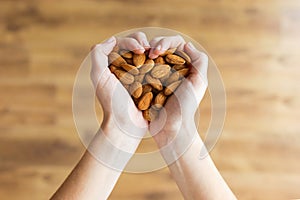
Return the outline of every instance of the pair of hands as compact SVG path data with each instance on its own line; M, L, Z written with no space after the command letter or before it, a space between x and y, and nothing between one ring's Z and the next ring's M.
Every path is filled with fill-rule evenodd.
M112 37L100 44L94 46L91 53L92 59L92 63L91 78L95 88L97 97L102 106L104 114L104 118L102 126L119 129L126 132L135 137L142 139L146 131L149 129L152 136L160 147L167 145L175 136L181 127L186 127L195 126L194 121L194 116L198 106L204 95L207 87L207 79L208 57L204 53L197 50L190 42L187 44L181 36L155 37L149 43L146 36L143 32L137 32L123 38L118 38ZM116 44L122 49L130 50L137 54L141 54L150 48L149 57L154 59L165 52L169 48L176 48L180 50L184 50L190 57L192 61L192 68L189 75L176 90L174 94L169 98L164 107L164 112L161 111L156 119L149 124L143 117L142 113L135 105L132 99L126 90L115 76L110 71L108 67L108 55L113 49Z

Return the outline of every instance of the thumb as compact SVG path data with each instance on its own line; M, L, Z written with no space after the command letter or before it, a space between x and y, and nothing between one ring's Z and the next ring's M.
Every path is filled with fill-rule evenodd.
M90 75L93 82L93 83L95 87L97 83L99 78L105 73L108 71L108 55L113 49L116 44L116 39L115 37L111 37L102 43L95 45L91 48L91 53L90 51L91 57L91 64L92 66L91 73Z

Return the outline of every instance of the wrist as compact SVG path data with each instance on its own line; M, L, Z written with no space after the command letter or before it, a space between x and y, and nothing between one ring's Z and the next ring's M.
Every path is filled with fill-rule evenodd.
M165 123L168 124L163 129L153 136L154 139L157 145L160 149L163 148L171 143L172 143L172 148L176 148L177 146L181 146L181 143L184 143L184 141L192 141L194 137L196 134L198 135L197 129L195 125L194 121L189 121L185 120L187 121L183 121L180 123Z
M103 134L111 144L115 147L119 149L130 153L134 153L136 150L142 139L143 138L134 137L130 135L120 128L114 121L111 117L105 117L102 124L101 125L100 130L98 134Z

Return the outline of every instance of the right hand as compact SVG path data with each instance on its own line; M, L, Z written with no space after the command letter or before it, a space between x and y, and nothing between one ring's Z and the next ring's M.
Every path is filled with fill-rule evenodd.
M195 134L190 132L195 130L194 115L205 93L208 83L207 79L208 59L207 55L199 51L190 43L185 43L184 39L180 36L172 36L170 37L163 37L155 38L150 42L151 46L151 51L150 53L152 57L156 57L167 49L176 47L180 50L184 50L190 57L192 61L191 63L193 67L191 68L189 76L184 80L171 97L169 97L164 107L165 111L160 113L157 119L150 123L150 132L160 148L168 144L175 136L182 127L189 129L192 131L186 130L186 137L192 136L190 134Z

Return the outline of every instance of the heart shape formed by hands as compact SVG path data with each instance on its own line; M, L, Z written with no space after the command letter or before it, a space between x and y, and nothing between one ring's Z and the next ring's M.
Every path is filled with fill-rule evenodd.
M181 83L189 74L191 66L191 58L183 51L175 48L169 49L155 59L148 58L149 50L146 51L142 54L136 54L131 51L120 49L117 45L115 47L108 57L110 71L116 76L132 97L135 104L139 110L143 111L144 118L149 121L153 121L157 116L159 112L166 102L169 96L171 96Z

